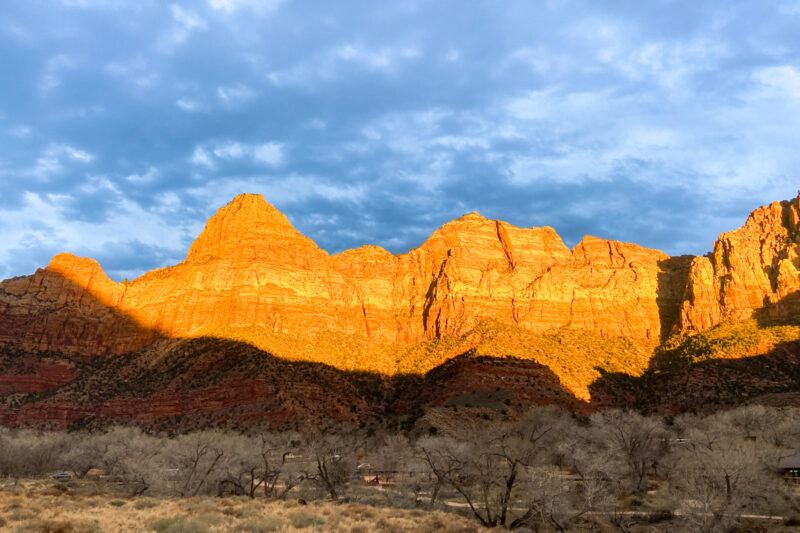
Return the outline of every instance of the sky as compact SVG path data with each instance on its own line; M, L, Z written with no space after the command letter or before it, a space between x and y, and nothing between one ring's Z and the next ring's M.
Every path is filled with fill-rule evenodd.
M800 181L800 1L740 1L446 0L381 2L274 0L2 0L0 14L0 278L30 274L62 251L95 258L113 279L134 278L148 270L180 262L207 219L240 192L261 193L301 231L331 253L372 243L399 254L420 245L437 227L471 211L520 226L553 226L570 247L587 234L635 243L675 255L707 253L719 233L739 227L757 206L796 196Z

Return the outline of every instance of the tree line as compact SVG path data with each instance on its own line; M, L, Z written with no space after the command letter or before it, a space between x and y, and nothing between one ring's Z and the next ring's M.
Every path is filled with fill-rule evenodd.
M748 517L800 516L796 487L784 479L778 465L789 450L800 450L800 409L750 406L703 416L686 414L672 418L642 415L634 411L606 410L584 417L552 407L533 408L515 421L465 423L463 428L445 436L349 428L326 434L262 432L247 434L208 430L173 436L148 434L131 427L113 427L101 432L44 432L27 429L0 429L0 475L12 480L64 471L79 479L101 479L115 490L134 496L243 495L252 498L358 500L399 507L443 508L469 514L485 527L564 531L575 528L592 530L601 523L620 531L629 531L643 521L670 520L691 531L732 531ZM373 490L375 482L382 482L381 491Z

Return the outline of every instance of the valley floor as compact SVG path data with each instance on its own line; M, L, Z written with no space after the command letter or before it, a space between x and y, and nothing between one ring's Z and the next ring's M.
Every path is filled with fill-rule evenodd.
M395 532L478 533L486 530L469 518L448 512L375 506L362 503L338 503L313 501L306 504L294 499L285 501L250 499L246 497L205 497L177 498L131 497L114 495L114 487L104 483L90 480L55 481L48 478L16 480L0 479L0 532L31 533L92 533L115 532L201 533L236 532L245 533L313 531L324 531L354 533L381 532ZM591 519L568 529L577 532L602 532L627 531L643 533L676 531L674 520L647 518L650 513L643 511L623 511L616 513L590 513ZM786 533L797 531L796 526L783 517L748 516L736 532L752 531ZM464 505L453 500L444 503L458 513Z
M279 501L252 500L246 497L139 498L117 497L103 492L102 485L75 481L59 482L46 479L27 479L17 483L0 481L0 531L24 533L94 533L109 532L213 533L226 532L259 533L263 532L326 531L360 533L375 531L408 532L470 533L483 530L470 519L439 511L407 510L353 503L338 504L317 501L302 505L297 500Z

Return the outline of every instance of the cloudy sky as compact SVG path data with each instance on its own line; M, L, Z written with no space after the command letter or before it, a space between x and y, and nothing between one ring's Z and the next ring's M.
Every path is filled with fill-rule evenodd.
M189 2L145 0L3 0L0 11L0 278L31 273L61 250L96 258L112 278L134 277L151 268L180 262L207 218L239 192L257 192L285 213L297 228L331 253L369 243L400 253L417 246L439 225L472 210L522 226L552 225L571 246L586 234L634 242L675 254L708 252L718 233L740 226L753 207L797 195L800 141L800 1L581 1L447 0L380 2L273 0L209 0Z

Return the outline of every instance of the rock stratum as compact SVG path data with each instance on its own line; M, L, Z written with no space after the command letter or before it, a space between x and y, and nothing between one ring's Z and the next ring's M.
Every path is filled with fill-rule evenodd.
M407 387L390 399L400 377L425 374L448 362L465 354L527 361L534 370L502 370L520 376L505 381L553 381L559 393L519 393L530 402L583 403L593 400L590 386L609 372L638 377L648 369L655 348L669 337L696 334L726 322L752 319L784 322L798 316L800 288L800 197L754 210L742 228L721 235L710 255L671 257L657 250L588 236L570 250L551 227L521 228L472 213L444 225L419 247L399 256L372 245L331 255L296 230L285 216L258 195L242 194L218 211L189 249L185 262L119 284L109 279L96 261L62 253L34 274L0 281L0 397L6 399L0 421L10 425L48 419L62 425L85 419L138 417L137 408L172 417L195 410L192 403L215 402L202 396L175 407L174 399L193 386L178 375L151 390L150 403L137 402L136 374L107 377L111 380L125 380L130 403L107 395L87 407L77 392L83 378L124 361L140 370L192 352L196 343L225 338L226 367L237 367L255 351L278 361L275 365L317 363L339 376L374 376L384 391L347 405L362 418L383 405L409 406ZM282 410L275 395L291 396L291 386L265 388L255 367L256 375L232 373L214 385L216 397L229 395L226 410L249 404L238 394L249 386L257 398L269 397L270 410ZM355 386L322 388L317 383L303 391L325 404L325 395L340 396ZM493 365L464 362L451 367L487 377ZM436 395L426 388L425 402L437 404ZM535 380L542 367L553 375ZM462 376L458 383L479 384ZM111 388L111 384L95 383L94 388Z

